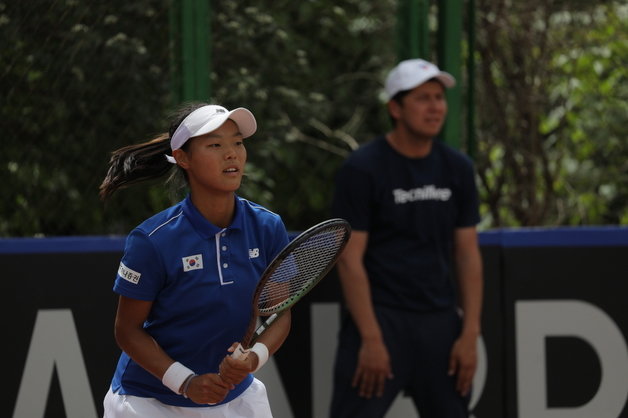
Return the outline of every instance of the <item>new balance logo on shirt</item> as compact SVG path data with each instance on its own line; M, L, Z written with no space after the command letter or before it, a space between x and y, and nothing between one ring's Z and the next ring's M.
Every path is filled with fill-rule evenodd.
M430 200L435 201L446 201L450 199L452 193L449 188L438 188L433 185L427 185L422 187L409 190L395 189L393 191L394 200L396 204L403 204L416 201L426 201Z

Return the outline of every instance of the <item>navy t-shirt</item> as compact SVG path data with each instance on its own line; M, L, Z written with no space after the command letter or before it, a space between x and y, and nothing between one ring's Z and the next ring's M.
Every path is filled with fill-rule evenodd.
M359 148L344 163L337 174L332 210L334 216L346 219L355 231L367 231L369 235L364 261L369 277L374 304L407 310L418 311L452 308L456 304L452 262L453 234L455 228L473 226L479 222L478 198L473 163L468 157L435 139L430 154L423 158L409 158L400 154L381 136Z

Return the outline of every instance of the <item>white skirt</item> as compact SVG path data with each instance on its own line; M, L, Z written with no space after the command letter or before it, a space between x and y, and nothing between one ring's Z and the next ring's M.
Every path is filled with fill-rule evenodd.
M167 405L153 398L146 398L127 395L120 395L112 392L110 388L104 399L104 418L176 418L180 417L199 418L272 418L272 415L265 386L260 380L254 379L252 383L240 396L225 404L212 407L183 407Z

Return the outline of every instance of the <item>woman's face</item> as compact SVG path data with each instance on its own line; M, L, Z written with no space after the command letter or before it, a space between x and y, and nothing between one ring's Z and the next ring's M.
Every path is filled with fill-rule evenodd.
M243 142L243 137L236 123L228 119L221 127L209 133L191 139L186 152L180 150L179 156L175 156L180 166L184 168L187 172L191 190L202 193L218 193L233 192L237 190L241 183L247 156L246 149Z

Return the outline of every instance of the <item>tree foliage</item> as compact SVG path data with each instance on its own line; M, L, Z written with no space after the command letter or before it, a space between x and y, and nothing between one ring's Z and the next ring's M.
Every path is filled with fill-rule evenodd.
M260 130L249 144L249 178L242 192L282 214L291 229L302 229L327 216L333 173L348 152L383 129L386 121L381 102L376 99L382 85L383 72L394 62L394 1L366 2L356 0L339 2L312 1L300 2L265 0L253 2L255 6L242 7L240 2L226 1L215 5L213 25L214 93L217 100L232 106L245 105L252 109L259 120Z
M155 22L167 21L167 8L160 2L144 0L129 2L97 2L31 0L0 2L0 84L1 88L0 111L3 152L0 158L0 174L3 184L0 194L0 235L9 236L97 234L127 230L130 222L137 222L151 205L150 195L143 190L134 201L115 200L115 210L105 211L98 199L98 186L104 175L109 154L114 148L145 139L149 134L162 129L162 116L169 92L168 71L167 31L155 29Z
M626 135L628 53L625 36L628 32L627 7L616 2L603 3L548 1L513 2L505 0L479 0L478 5L478 59L479 63L478 98L480 124L478 166L487 224L495 226L517 226L607 224L626 222L626 194L625 179L627 174L625 162L627 156Z
M160 182L122 190L105 206L97 199L98 186L103 177L111 150L145 140L167 129L167 115L173 109L171 61L177 52L169 35L169 0L151 0L92 2L85 0L39 0L0 2L0 122L3 150L0 160L0 236L123 234L145 218L182 197L178 191L171 192ZM477 157L484 226L608 224L628 223L628 151L626 143L628 10L621 2L476 0L478 152ZM260 123L258 133L248 142L249 162L241 194L281 214L289 229L300 230L327 216L335 171L349 151L390 127L381 97L383 77L395 62L395 35L396 1L262 0L247 1L226 0L211 3L212 102L251 108Z
M144 140L167 128L167 112L177 104L170 102L170 58L179 51L169 48L168 2L151 0L103 2L35 0L0 4L0 35L5 46L1 50L3 100L0 106L5 153L0 161L0 174L10 186L2 189L0 236L124 233L143 219L182 196L169 193L160 183L121 190L106 207L97 200L98 185L104 176L109 152L119 147ZM373 135L385 120L376 97L381 86L381 75L394 59L391 32L394 25L394 1L384 1L373 4L352 0L341 2L316 1L296 2L268 0L244 3L236 1L212 2L211 16L213 93L211 100L230 107L245 106L254 111L261 128L248 144L250 161L242 194L281 213L290 229L300 229L327 215L331 176L336 166L357 142Z

